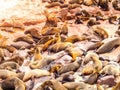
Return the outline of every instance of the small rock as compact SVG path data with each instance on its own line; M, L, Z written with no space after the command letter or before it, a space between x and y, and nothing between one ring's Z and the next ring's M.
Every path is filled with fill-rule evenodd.
M116 84L115 79L116 78L112 75L108 75L108 76L103 77L99 79L98 79L97 83L102 85L105 84L110 86L110 87L115 85Z

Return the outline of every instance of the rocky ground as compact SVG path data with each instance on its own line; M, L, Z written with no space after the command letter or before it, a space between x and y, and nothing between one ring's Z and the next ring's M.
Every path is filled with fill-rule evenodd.
M5 9L0 9L1 14L0 19L0 90L120 90L120 2L117 0L21 0L16 2L13 6L6 7Z

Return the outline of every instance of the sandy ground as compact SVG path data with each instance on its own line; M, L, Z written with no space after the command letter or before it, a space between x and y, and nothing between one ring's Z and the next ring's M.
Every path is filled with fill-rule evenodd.
M29 18L35 18L35 15L38 14L40 15L44 8L43 9L44 5L41 5L41 0L32 0L34 1L30 0L0 0L0 10L1 16L0 14L0 19L5 18L9 19L10 18L14 16L21 17L25 17L29 15Z
M3 20L6 20L6 22L14 22L14 21L19 23L28 22L30 21L31 23L31 21L36 22L41 22L45 21L45 16L42 14L44 9L44 5L41 2L41 0L0 0L0 22L1 24ZM23 35L23 30L22 30L18 28L16 29L12 27L8 27L7 29L5 26L5 29L10 30L16 31L14 33L10 33L3 31L0 30L0 34L9 38L9 45L10 43L14 38L15 37L19 37L17 36ZM1 26L0 28L1 30Z

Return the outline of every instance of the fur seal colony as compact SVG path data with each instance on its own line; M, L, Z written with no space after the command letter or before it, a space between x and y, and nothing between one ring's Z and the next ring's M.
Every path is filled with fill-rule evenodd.
M0 18L0 90L120 90L120 0L20 0L20 2L15 6L7 9L1 12L2 16Z

